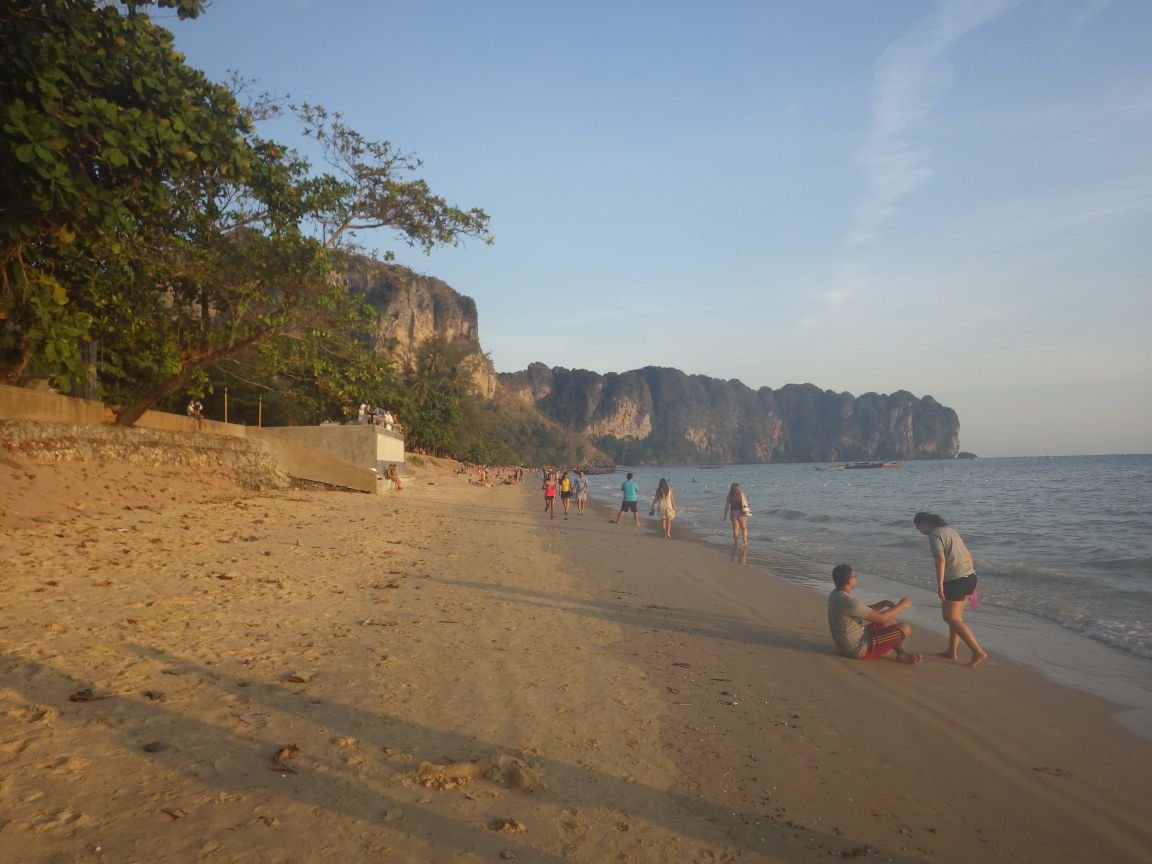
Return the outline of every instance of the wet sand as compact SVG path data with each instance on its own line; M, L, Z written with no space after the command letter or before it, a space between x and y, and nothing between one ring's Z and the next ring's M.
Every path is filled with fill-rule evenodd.
M1148 771L1152 747L1115 724L1108 703L1048 682L995 657L975 671L930 656L918 667L844 660L832 654L821 598L698 544L661 540L657 523L609 525L603 511L546 521L533 478L522 487L478 487L447 471L422 470L395 496L295 490L259 495L179 470L87 465L27 466L0 464L0 579L6 602L0 625L0 843L12 861L417 862L463 861L602 862L822 861L843 856L895 861L1152 861ZM914 633L911 647L929 654L940 637Z

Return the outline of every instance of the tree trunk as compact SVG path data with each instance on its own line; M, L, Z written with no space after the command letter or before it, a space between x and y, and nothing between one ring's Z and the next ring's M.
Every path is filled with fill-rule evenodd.
M133 426L138 419L158 402L171 396L183 388L191 376L193 370L189 368L177 375L163 382L148 393L123 406L116 412L115 421L116 426Z

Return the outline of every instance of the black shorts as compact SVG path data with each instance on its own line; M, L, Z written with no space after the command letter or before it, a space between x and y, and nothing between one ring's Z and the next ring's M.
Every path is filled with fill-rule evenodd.
M620 508L620 512L630 512L637 513L637 501L623 501Z
M563 491L559 494L563 500L568 500L571 496L571 491Z
M974 573L968 576L960 579L946 580L943 584L944 599L951 601L963 601L976 590L977 578Z

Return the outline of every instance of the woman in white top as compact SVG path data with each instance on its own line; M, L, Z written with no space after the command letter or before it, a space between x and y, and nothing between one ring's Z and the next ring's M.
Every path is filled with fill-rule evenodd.
M650 511L650 515L659 515L664 539L671 539L670 531L672 522L676 514L674 495L666 478L661 478L656 491Z
M929 545L935 563L937 590L941 601L943 620L949 625L949 637L947 649L939 655L952 660L957 659L959 644L962 640L972 653L968 666L975 667L988 658L969 628L961 619L966 600L975 591L976 583L972 556L959 534L939 515L920 511L914 517L914 526L923 534L929 537Z

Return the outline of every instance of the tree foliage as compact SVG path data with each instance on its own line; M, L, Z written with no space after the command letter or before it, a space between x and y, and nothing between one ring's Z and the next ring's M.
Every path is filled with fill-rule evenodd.
M21 2L1 13L0 193L5 204L0 216L0 380L14 380L36 367L64 386L76 375L87 375L79 347L86 339L98 342L101 395L118 403L117 422L130 425L148 408L188 388L204 388L211 368L260 356L285 362L278 381L310 369L313 380L327 379L327 360L343 349L321 347L326 335L355 330L362 308L338 277L344 249L354 246L362 231L386 228L423 251L467 237L487 237L487 214L452 206L412 175L420 161L385 142L370 141L318 105L297 108L304 134L319 143L327 164L318 169L291 148L258 135L256 109L240 105L232 88L210 82L173 49L171 35L138 11L145 3L124 3L125 10L84 0L60 0L51 4ZM373 373L373 363L354 351L339 368L352 379ZM200 0L159 0L182 18L195 18L204 7Z

